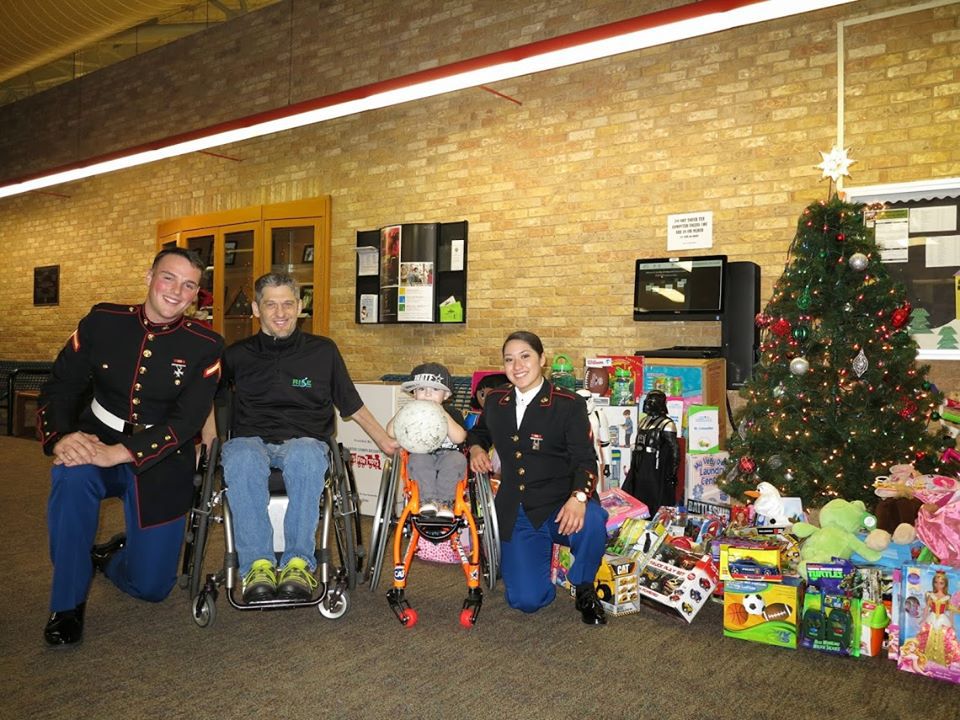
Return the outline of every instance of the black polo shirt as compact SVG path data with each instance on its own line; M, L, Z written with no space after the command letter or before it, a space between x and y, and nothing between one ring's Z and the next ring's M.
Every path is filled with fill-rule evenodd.
M261 332L233 344L225 352L222 391L231 383L235 390L232 424L233 437L260 437L272 444L299 437L332 438L336 435L335 407L344 418L353 415L364 404L350 377L343 359L333 339L296 330L288 338L278 339Z

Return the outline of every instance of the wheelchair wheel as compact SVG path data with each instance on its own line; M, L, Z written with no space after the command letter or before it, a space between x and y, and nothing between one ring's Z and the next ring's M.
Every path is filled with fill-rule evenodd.
M360 518L361 503L353 470L351 456L349 450L340 445L341 455L344 464L347 490L348 490L354 519L356 558L356 565L358 576L358 582L363 582L365 569L367 561L367 551L363 541L363 533Z
M470 485L470 494L471 510L477 523L477 527L480 544L481 571L487 586L492 591L495 587L500 571L500 541L497 517L493 494L488 475L484 473L478 473Z
M181 587L188 590L191 598L197 597L203 578L203 563L209 527L211 522L212 500L217 463L219 458L220 442L219 438L214 438L205 462L201 459L201 467L197 469L200 476L200 484L195 493L195 503L188 516L183 557L182 573L180 581Z
M327 598L317 606L318 610L323 617L333 620L343 617L348 611L350 606L349 595L345 592L342 593L328 594Z
M214 599L210 594L203 592L193 596L192 607L192 618L199 628L204 628L211 626L216 618L216 607Z
M332 494L332 521L339 560L339 567L343 568L347 582L348 589L355 589L357 582L358 571L357 550L357 510L350 489L350 485L342 455L338 446L331 454L332 460L330 490Z
M399 457L395 456L387 459L382 475L381 483L374 515L370 541L370 556L367 567L367 580L370 591L375 591L378 586L391 529L394 521L395 503L400 474Z

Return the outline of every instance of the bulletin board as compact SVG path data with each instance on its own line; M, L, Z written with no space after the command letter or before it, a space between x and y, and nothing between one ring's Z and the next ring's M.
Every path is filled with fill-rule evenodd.
M868 203L882 202L887 206L874 217L868 212L868 223L874 227L884 266L893 279L904 284L912 308L909 329L918 346L918 358L923 360L960 359L960 177L945 180L847 189L846 194L849 201Z
M388 225L377 229L357 232L356 297L355 323L363 324L418 323L446 323L463 324L466 320L467 243L468 221L444 223L415 223Z

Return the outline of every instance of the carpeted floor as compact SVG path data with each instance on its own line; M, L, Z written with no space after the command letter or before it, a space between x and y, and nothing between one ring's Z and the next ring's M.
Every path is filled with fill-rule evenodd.
M690 626L649 610L615 619L604 629L581 625L570 598L560 597L547 609L529 617L505 607L501 588L487 594L477 626L466 631L457 622L466 587L458 567L415 563L407 595L421 616L417 627L406 629L395 620L384 598L389 571L376 594L361 586L351 597L351 609L344 618L331 622L312 610L261 613L235 612L221 596L214 625L201 630L191 620L186 593L178 589L164 602L150 606L123 595L98 575L89 594L85 642L76 649L49 651L42 642L50 577L44 516L49 464L33 441L0 436L0 537L7 550L9 585L0 622L0 717L9 718L319 718L474 717L505 718L731 718L814 717L874 720L900 719L955 720L960 717L960 687L896 671L893 662L877 658L843 659L808 651L790 651L721 637L719 605L709 604ZM109 501L104 508L100 537L104 539L123 527L119 504ZM215 527L209 558L219 560L220 537Z

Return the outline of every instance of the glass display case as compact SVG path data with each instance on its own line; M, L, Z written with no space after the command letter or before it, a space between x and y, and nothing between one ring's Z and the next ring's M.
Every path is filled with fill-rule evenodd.
M257 332L260 326L251 309L255 300L254 281L265 272L287 272L298 282L303 307L298 324L306 333L327 334L329 329L329 253L330 235L329 196L307 200L281 203L163 221L158 226L158 247L177 246L197 251L205 265L197 302L189 313L198 320L206 322L223 335L228 344Z

